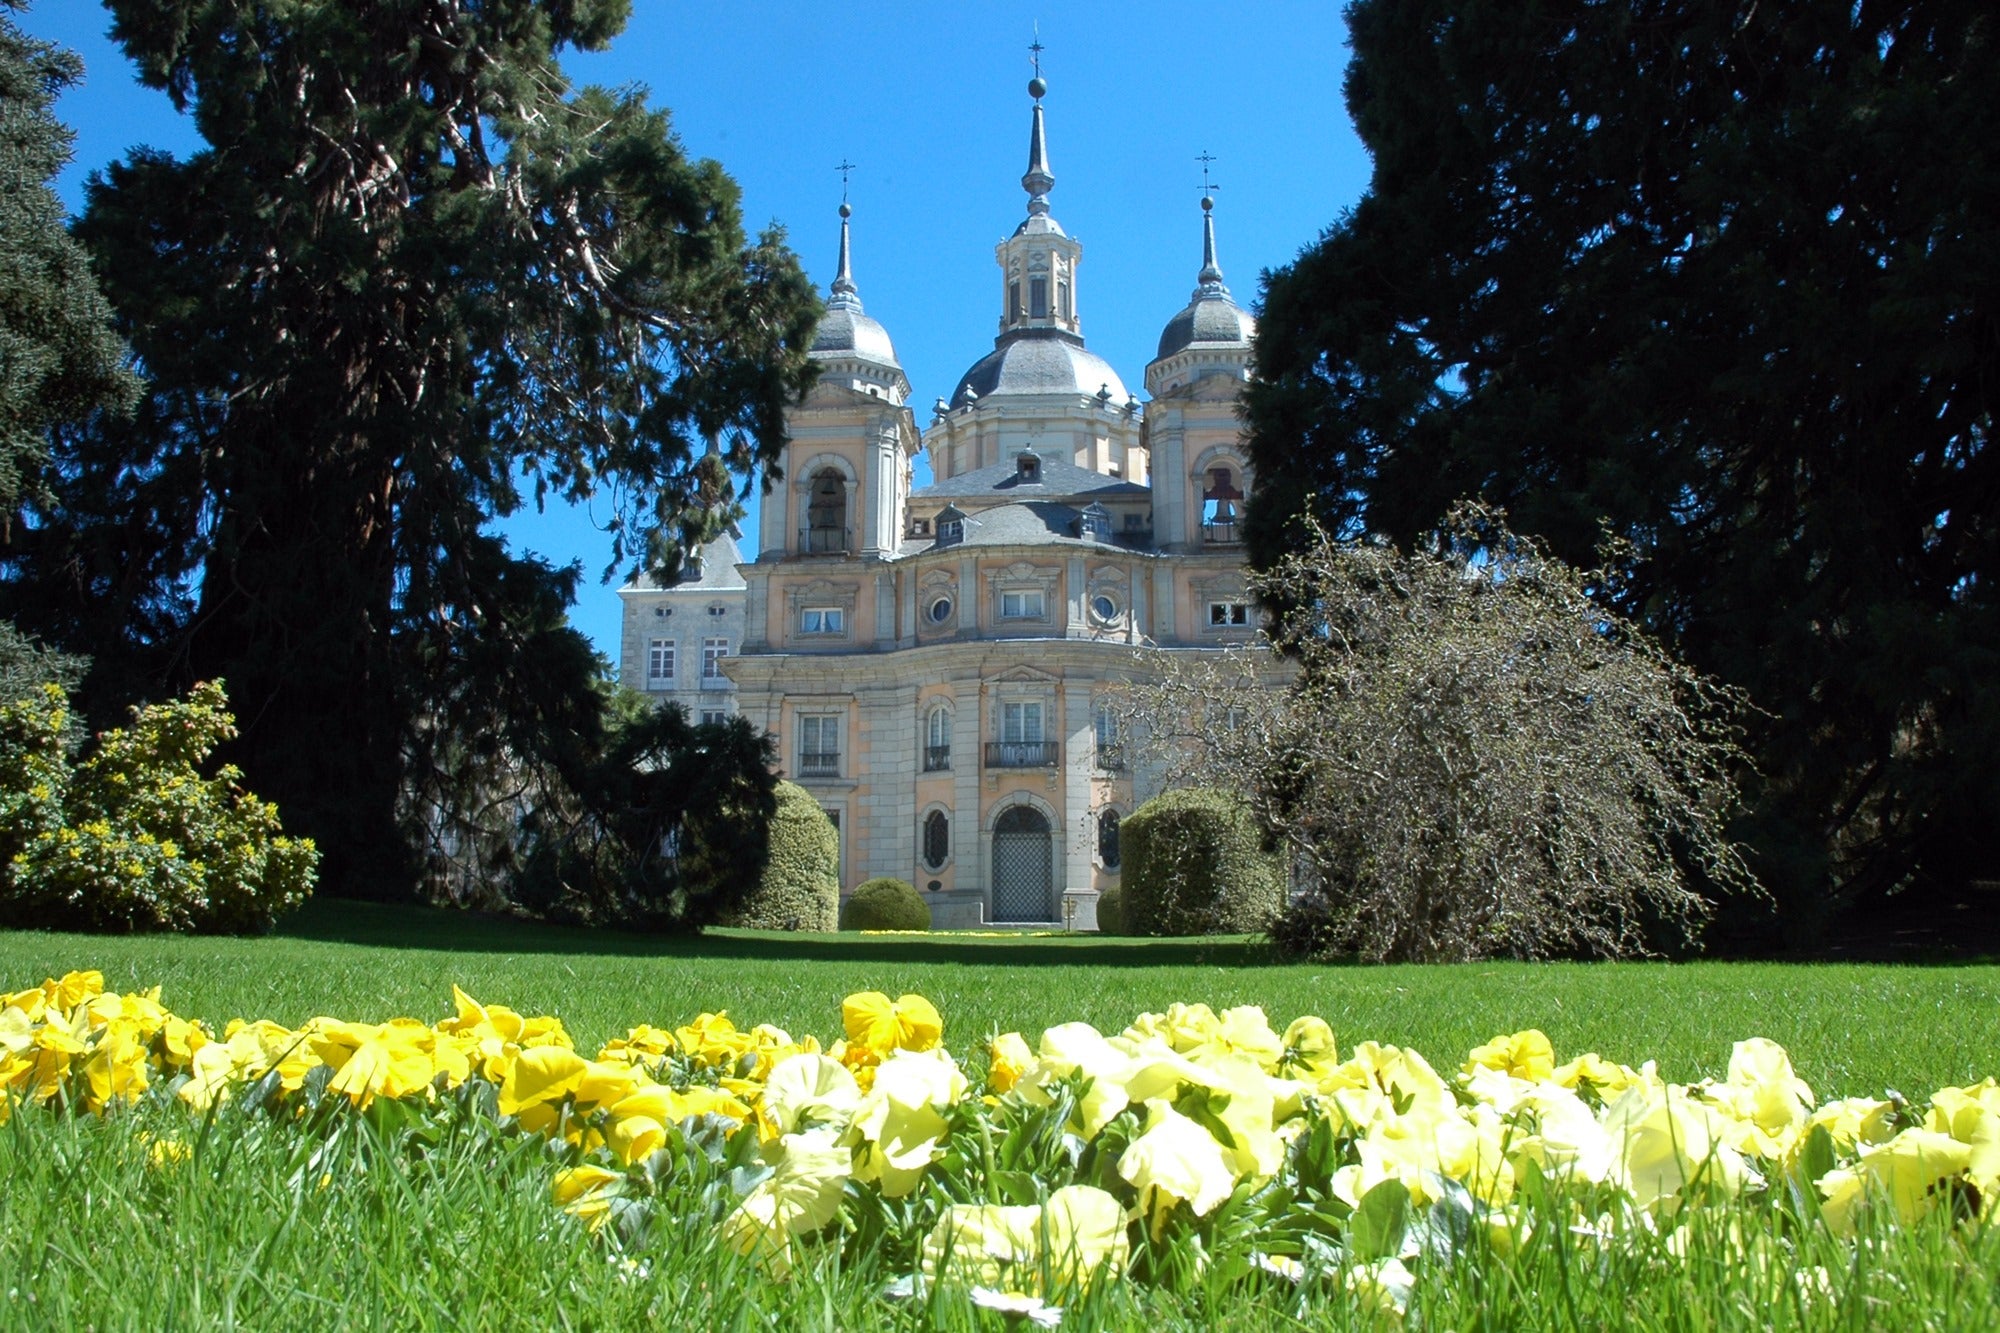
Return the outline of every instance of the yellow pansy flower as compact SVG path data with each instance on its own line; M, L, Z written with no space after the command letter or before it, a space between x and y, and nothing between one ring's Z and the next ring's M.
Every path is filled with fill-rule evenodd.
M724 1222L724 1237L739 1254L759 1256L775 1273L789 1270L792 1237L819 1230L833 1220L851 1170L850 1151L836 1142L830 1130L817 1130L787 1135L765 1148L765 1157L774 1172L751 1191Z
M861 1091L849 1070L838 1061L822 1055L801 1054L777 1063L764 1087L758 1110L768 1139L821 1127L844 1133L861 1103Z
M1044 1205L956 1205L946 1208L924 1242L920 1260L923 1273L932 1281L950 1279L986 1287L1015 1286L1038 1295L1084 1286L1100 1274L1117 1276L1130 1260L1125 1211L1111 1195L1095 1187L1074 1185L1055 1190Z
M987 1086L992 1093L1003 1094L1012 1089L1035 1058L1020 1032L1009 1032L995 1037L989 1044L989 1066Z
M1539 1082L1552 1078L1556 1064L1552 1045L1548 1037L1538 1029L1529 1028L1509 1035L1496 1036L1470 1052L1461 1070L1469 1075L1479 1068L1492 1069L1529 1082Z
M551 1045L522 1051L508 1071L498 1095L497 1109L501 1115L520 1115L526 1110L543 1107L560 1100L580 1084L588 1068L588 1062L569 1048Z
M1861 1209L1872 1199L1885 1202L1898 1220L1907 1225L1923 1219L1947 1192L1939 1187L1970 1170L1974 1148L1943 1133L1923 1129L1905 1129L1887 1143L1864 1149L1854 1167L1832 1170L1818 1184L1825 1197L1821 1212L1836 1235L1852 1236Z
M943 1022L935 1007L921 995L906 994L892 1002L884 993L871 991L849 995L842 1003L843 1026L849 1043L883 1056L893 1050L925 1051L938 1045L942 1041Z
M1140 1210L1148 1220L1150 1233L1158 1240L1176 1203L1185 1201L1197 1216L1204 1216L1229 1198L1236 1182L1222 1147L1205 1129L1177 1111L1163 1098L1147 1102L1147 1129L1129 1145L1118 1161L1118 1173L1138 1190Z
M1692 1187L1711 1197L1734 1198L1748 1178L1741 1154L1726 1144L1726 1121L1718 1113L1680 1088L1669 1088L1658 1094L1636 1084L1605 1110L1604 1126L1618 1154L1616 1177L1641 1208L1678 1200Z

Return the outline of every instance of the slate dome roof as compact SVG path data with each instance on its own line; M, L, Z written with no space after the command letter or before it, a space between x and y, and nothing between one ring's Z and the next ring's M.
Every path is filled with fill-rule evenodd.
M1060 394L1098 395L1101 389L1108 389L1111 400L1122 405L1130 396L1121 378L1108 362L1087 349L1080 338L1061 330L1036 328L1016 331L1003 338L993 351L974 364L960 380L948 403L953 411L973 401L987 401L997 396Z

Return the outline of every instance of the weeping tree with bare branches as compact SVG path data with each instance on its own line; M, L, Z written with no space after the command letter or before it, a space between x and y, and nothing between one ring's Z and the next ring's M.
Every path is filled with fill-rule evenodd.
M1735 726L1748 702L1669 657L1647 634L1596 597L1613 573L1573 569L1487 511L1462 506L1431 541L1407 553L1383 542L1340 543L1309 527L1300 547L1257 578L1256 590L1269 615L1267 647L1219 658L1163 654L1152 682L1131 688L1127 723L1167 781L1233 782L1294 852L1295 896L1274 936L1296 951L1393 960L1632 955L1694 942L1717 893L1755 893L1755 884L1727 832L1742 762ZM1272 654L1290 667L1290 684L1271 688Z

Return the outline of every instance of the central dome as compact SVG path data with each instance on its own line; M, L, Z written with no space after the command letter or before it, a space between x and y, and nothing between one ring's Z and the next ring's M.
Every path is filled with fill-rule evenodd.
M1057 329L1034 328L1015 331L1004 337L993 351L973 365L960 380L948 403L952 410L999 396L1064 395L1104 396L1122 406L1130 396L1122 380L1108 362L1087 349L1079 337Z

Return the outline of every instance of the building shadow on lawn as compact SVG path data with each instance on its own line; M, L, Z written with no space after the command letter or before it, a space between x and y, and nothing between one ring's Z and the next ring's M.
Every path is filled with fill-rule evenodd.
M1094 935L993 937L950 934L882 936L727 931L685 936L556 925L495 913L393 905L324 897L313 899L277 925L275 935L305 941L455 952L600 955L636 957L856 962L1075 967L1265 966L1277 962L1267 940L1241 936L1161 939L1101 938Z

